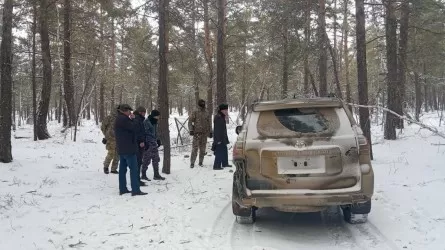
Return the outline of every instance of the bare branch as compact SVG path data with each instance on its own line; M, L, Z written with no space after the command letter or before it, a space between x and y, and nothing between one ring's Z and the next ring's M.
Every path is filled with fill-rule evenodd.
M353 107L365 108L372 109L380 109L384 111L384 112L388 112L399 118L418 125L422 128L430 131L434 133L434 134L443 138L445 138L445 134L444 133L439 131L438 129L419 122L407 117L408 116L403 116L389 109L376 105L373 106L369 105L360 105L352 103L347 103L347 105L349 105Z

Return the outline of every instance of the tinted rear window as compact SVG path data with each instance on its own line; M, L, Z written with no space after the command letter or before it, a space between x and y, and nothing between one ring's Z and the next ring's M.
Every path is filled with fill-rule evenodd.
M288 129L295 132L306 133L319 133L328 130L327 121L321 113L313 109L312 110L308 109L284 109L282 110L277 110L273 112L281 124Z
M335 108L293 108L291 109L284 109L280 110L264 111L260 113L257 125L258 132L261 136L268 137L298 137L303 135L306 136L321 136L325 135L328 136L333 134L339 127L339 119Z

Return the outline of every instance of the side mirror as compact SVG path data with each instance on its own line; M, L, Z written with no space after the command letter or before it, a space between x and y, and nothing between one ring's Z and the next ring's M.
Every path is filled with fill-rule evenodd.
M235 131L238 136L239 134L242 130L242 126L237 126L235 130Z

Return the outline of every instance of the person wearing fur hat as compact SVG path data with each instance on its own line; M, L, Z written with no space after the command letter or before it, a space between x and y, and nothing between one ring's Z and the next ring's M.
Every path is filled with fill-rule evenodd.
M153 165L154 176L153 179L156 180L165 180L165 178L160 175L159 170L159 164L160 160L158 148L162 145L160 139L158 139L157 126L159 118L161 114L158 110L153 110L148 117L144 122L145 134L145 149L142 161L142 174L141 178L144 180L150 181L146 174L146 173L151 162Z
M228 146L229 142L227 134L226 118L228 115L228 104L220 104L218 107L218 112L214 118L214 126L213 141L212 150L214 151L215 157L213 169L216 170L221 170L225 167L232 167L228 163Z

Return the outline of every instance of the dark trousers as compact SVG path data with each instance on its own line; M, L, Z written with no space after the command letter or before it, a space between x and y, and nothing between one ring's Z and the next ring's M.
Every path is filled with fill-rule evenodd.
M142 160L142 172L143 174L147 172L148 168L148 167L151 163L153 165L154 177L159 176L159 166L160 158L157 143L155 142L148 142L148 147L144 152Z
M126 178L127 166L130 170L131 192L136 193L140 192L139 173L138 174L137 160L137 156L138 155L135 154L131 155L120 155L119 174L119 188L120 192L124 192L128 189L127 188Z
M138 172L138 175L142 174L141 173L141 169L143 161L144 148L139 148L137 155Z
M219 168L228 166L228 149L226 144L218 144L220 145L215 145L215 153L214 168Z

